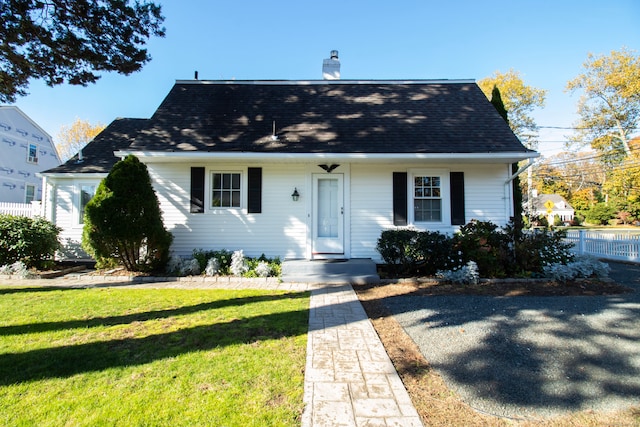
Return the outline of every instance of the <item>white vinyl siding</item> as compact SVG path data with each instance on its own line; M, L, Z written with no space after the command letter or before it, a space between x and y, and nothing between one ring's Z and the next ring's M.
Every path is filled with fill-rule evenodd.
M175 254L182 256L191 256L194 249L217 250L224 249L232 251L242 249L247 256L259 256L263 253L267 256L279 256L283 258L301 258L305 256L307 229L305 201L311 195L301 189L305 187L305 166L296 164L283 166L278 164L268 165L243 165L224 164L225 170L241 171L243 177L247 177L247 167L262 167L262 214L247 214L246 203L247 186L246 179L241 179L241 209L209 209L203 214L194 214L189 212L190 200L190 168L200 166L207 169L207 181L211 176L211 172L221 170L218 164L187 164L159 163L147 165L159 200L165 225L174 236L172 249ZM301 194L299 201L293 202L291 194L296 186ZM207 191L205 200L206 206L211 206L211 192ZM205 186L210 189L210 183L206 181Z
M88 186L96 189L101 179L96 178L91 180L83 179L81 182L76 179L54 179L49 183L55 186L50 190L56 194L51 194L50 200L54 203L51 214L54 219L56 225L62 229L59 236L63 246L61 253L62 259L86 259L90 258L81 248L83 225L79 220L81 208L80 203L81 199L80 190L82 186Z
M151 163L147 165L160 205L165 226L174 236L172 253L189 258L195 249L216 250L243 250L247 256L278 256L282 259L310 257L312 222L312 176L321 172L316 164L286 163L223 164L214 162L194 164L186 163ZM440 165L436 168L424 167L414 164L374 164L354 163L340 165L339 173L344 173L345 256L353 258L371 258L380 263L381 257L375 249L382 230L398 228L393 225L393 172L406 172L410 181L414 174L427 172L426 176L433 176L434 169L447 180L441 182L442 190L449 192L448 170L464 171L465 187L465 222L475 219L493 222L501 226L508 222L510 202L505 184L509 169L506 165ZM190 213L190 187L191 167L205 167L205 206L211 207L211 172L218 170L238 171L241 175L241 208L207 209L202 214ZM56 201L54 217L58 226L62 227L61 241L72 249L69 254L80 247L83 226L77 223L78 205L78 185L91 183L86 180L58 179L56 183ZM262 167L262 214L248 214L246 203L248 167ZM411 218L412 207L409 196L410 228L437 231L451 235L459 227L450 225L450 208L448 202L443 204L443 222L416 222ZM296 187L300 195L299 201L293 201L291 195ZM409 184L408 189L410 196L413 187Z
M465 169L465 217L467 223L473 219L485 221L490 221L501 226L507 223L509 219L512 202L507 198L510 193L510 186L508 194L505 190L505 182L508 177L507 168L494 165L483 165Z

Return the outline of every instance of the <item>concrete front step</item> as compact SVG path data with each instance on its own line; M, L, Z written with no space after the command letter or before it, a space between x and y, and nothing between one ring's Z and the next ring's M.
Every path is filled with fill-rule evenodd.
M379 283L380 279L377 273L376 264L370 259L340 259L338 260L285 260L282 265L282 273L281 278L283 282L296 283L320 283L343 284L349 283L354 284L364 284Z

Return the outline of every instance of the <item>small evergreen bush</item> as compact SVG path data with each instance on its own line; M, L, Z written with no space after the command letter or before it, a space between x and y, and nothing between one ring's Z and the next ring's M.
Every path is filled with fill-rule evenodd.
M462 253L463 262L466 263L473 261L477 264L480 274L484 277L503 277L511 273L512 267L512 239L505 231L492 222L486 221L471 220L468 224L461 226L459 232L454 235L454 241L453 245L454 249Z
M101 181L93 198L88 202L85 211L82 246L97 262L98 267L120 263L130 271L152 271L164 269L169 259L169 250L174 236L165 229L157 197L153 189L147 167L134 156L130 155L116 163L106 178Z
M61 246L59 239L60 228L41 217L32 218L5 214L0 214L0 265L11 264L21 260L27 267L42 268L53 261L55 253Z
M551 264L566 264L574 260L575 255L570 251L574 243L565 242L566 234L566 230L559 230L553 231L546 229L534 229L522 234L521 238L515 241L515 260L519 268L523 271L534 273L542 273L544 267Z
M417 254L415 249L417 245L417 238L419 231L411 229L398 229L396 230L386 230L382 231L381 236L378 240L376 249L381 254L382 258L392 271L392 273L401 275L413 273L415 270Z
M440 271L457 271L470 262L474 263L482 277L497 277L542 275L544 265L556 263L570 263L575 256L571 251L573 244L565 241L567 231L537 230L523 231L521 227L513 222L501 228L490 222L473 220L460 228L460 232L451 237L437 232L421 231L410 229L384 230L378 240L377 249L393 275L432 275Z
M436 231L421 231L410 229L400 229L398 230L386 230L382 232L377 244L377 249L392 273L400 275L433 275L440 269L452 268L459 265L461 261L460 257L455 255L452 238Z

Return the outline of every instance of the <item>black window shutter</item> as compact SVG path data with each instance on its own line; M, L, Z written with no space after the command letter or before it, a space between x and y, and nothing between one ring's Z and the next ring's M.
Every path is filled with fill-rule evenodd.
M247 203L248 213L261 213L262 185L262 168L248 168L248 179L247 183L248 189L248 201Z
M393 172L393 221L395 226L407 226L407 172Z
M191 195L190 206L190 213L204 213L205 184L205 167L192 167L191 172L190 195Z
M450 172L450 185L451 207L451 225L463 225L466 223L465 218L465 205L464 182L464 172Z

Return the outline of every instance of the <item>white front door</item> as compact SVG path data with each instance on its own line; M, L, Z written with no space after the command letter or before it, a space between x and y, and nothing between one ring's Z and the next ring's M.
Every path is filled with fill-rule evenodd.
M344 212L343 189L343 174L313 174L313 188L314 194L313 201L312 228L313 238L312 250L314 257L340 255L344 255Z

